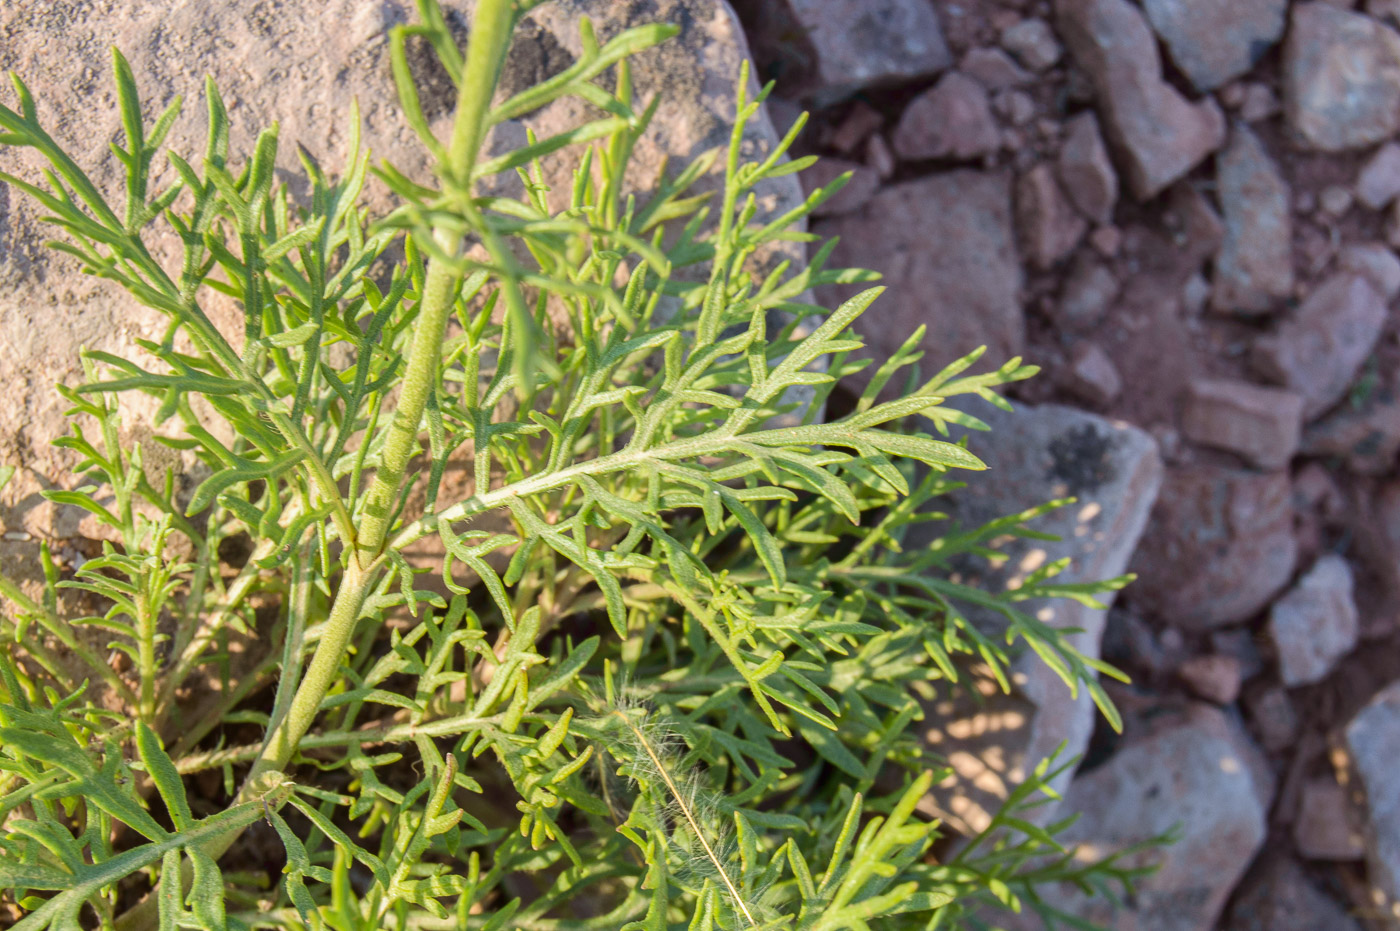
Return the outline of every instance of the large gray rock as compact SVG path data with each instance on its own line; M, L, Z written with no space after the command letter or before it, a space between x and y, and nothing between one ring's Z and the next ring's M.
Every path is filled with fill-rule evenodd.
M1129 855L1119 862L1124 867L1158 865L1158 869L1136 881L1136 892L1119 908L1105 898L1090 898L1070 884L1047 885L1039 890L1047 904L1100 927L1124 931L1206 931L1213 928L1233 888L1265 840L1267 810L1273 794L1272 776L1248 737L1222 711L1201 703L1178 711L1161 713L1150 735L1129 742L1101 767L1077 777L1065 795L1061 811L1081 812L1081 818L1058 838L1068 847L1078 845L1097 858L1174 830L1179 838L1174 844ZM1007 925L1020 931L1043 928L1040 921L1022 916Z
M1060 33L1075 62L1086 72L1092 82L1107 136L1124 160L1128 182L1135 196L1145 201L1178 179L1221 145L1225 134L1224 116L1212 99L1193 104L1163 79L1161 60L1156 41L1142 12L1126 0L1056 0L1055 6Z
M352 100L359 100L366 146L415 177L427 175L422 147L403 121L390 72L386 30L411 16L408 0L267 3L237 0L208 4L55 4L45 0L13 0L0 5L0 68L16 70L35 92L44 124L105 190L116 191L120 167L106 147L119 131L107 46L118 45L129 59L144 98L158 108L178 93L186 96L186 112L171 135L170 147L195 158L203 149L202 80L211 73L229 105L233 151L245 154L260 128L280 123L279 178L291 182L299 173L298 144L335 172L346 160L347 118ZM41 247L55 232L38 222L42 209L0 184L0 382L6 386L7 402L0 410L0 462L21 468L0 499L0 524L8 531L52 538L78 534L78 514L60 512L38 498L38 489L68 484L72 457L50 444L66 431L63 402L52 386L80 380L79 346L131 356L135 337L160 340L165 318L135 305L115 285L78 274L72 259ZM727 140L732 126L734 83L747 49L736 19L724 0L557 0L532 12L506 65L504 89L514 92L563 68L580 52L578 22L587 13L603 41L630 26L651 22L681 23L682 35L635 58L632 73L639 99L659 94L663 101L647 135L638 145L630 184L640 192L650 187L665 156L678 165ZM519 123L501 125L489 143L495 149L524 142L526 123L544 136L597 116L588 105L565 99ZM441 139L448 135L453 99L450 82L423 51L414 54L425 110ZM555 201L567 196L576 147L545 159L545 175ZM802 196L796 177L786 177L763 192L762 211L789 210ZM32 179L41 163L31 152L0 148L0 168ZM216 323L237 343L243 333L236 309L215 299L209 306ZM750 128L749 147L756 153L769 149L777 138L765 114ZM366 204L381 215L392 203L385 188L371 181ZM460 0L444 3L452 20L464 23L470 4ZM152 244L168 259L174 236L161 235ZM804 261L800 243L785 256Z
M1318 1L1295 3L1283 61L1283 84L1286 122L1302 144L1320 151L1337 151L1358 148L1382 141L1400 129L1400 36L1373 18L1339 8L1334 4Z
M1370 882L1387 900L1376 905L1393 919L1400 919L1400 766L1395 765L1400 758L1400 680L1385 687L1348 725L1345 732L1346 746L1366 797L1368 822L1367 855Z
M1057 580L1078 582L1109 578L1123 573L1140 536L1161 481L1162 467L1154 440L1139 428L1064 407L1019 408L1015 413L975 411L992 426L991 434L972 434L969 444L999 477L998 482L972 483L942 504L954 519L968 529L1056 498L1075 496L1076 502L1032 522L1035 529L1059 536L1058 541L1016 539L1004 548L1008 560L997 569L981 565L959 567L968 576L995 589L1015 586L1037 567L1069 556L1073 563ZM980 696L964 695L930 709L932 750L946 757L956 774L926 799L926 806L962 831L981 831L1010 791L1064 741L1063 763L1085 752L1097 713L1085 689L1073 698L1064 682L1037 657L1027 652L1013 662L1013 694L1004 694L975 670L972 682ZM1018 607L1054 627L1079 629L1066 637L1080 652L1097 659L1107 613L1067 600L1025 602ZM997 627L997 618L972 615L989 632ZM1044 821L1054 814L1047 805L1033 816ZM1056 781L1063 790L1073 768Z
M1218 189L1225 229L1224 239L1216 261L1212 302L1214 309L1230 312L1258 313L1272 310L1281 299L1292 295L1294 284L1292 253L1291 203L1289 187L1255 135L1241 123L1233 127L1230 146L1217 157Z
M1020 293L1022 276L1013 227L1011 181L1009 174L964 170L939 174L883 188L859 212L813 223L814 233L841 238L828 263L836 267L876 268L882 272L888 290L863 319L862 334L873 351L882 358L897 349L920 324L928 325L922 346L929 373L982 345L989 346L988 359L1004 359L1020 352L1026 335ZM818 288L818 303L832 307L861 290L862 285Z
M1143 6L1154 29L1163 40L1173 61L1200 93L1208 92L1247 72L1283 35L1288 0L1144 0Z

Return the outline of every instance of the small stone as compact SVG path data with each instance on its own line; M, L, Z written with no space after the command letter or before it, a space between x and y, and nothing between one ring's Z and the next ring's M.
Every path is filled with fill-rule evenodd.
M1293 834L1299 853L1310 860L1347 861L1363 859L1365 854L1363 831L1345 790L1330 776L1310 780L1303 785L1298 813L1293 825Z
M1131 566L1139 577L1133 588L1136 601L1153 607L1165 621L1186 630L1206 630L1246 621L1269 604L1291 579L1297 554L1290 483L1287 473L1265 473L1207 465L1182 464L1169 469L1151 522Z
M1387 315L1384 299L1363 275L1345 271L1337 273L1321 284L1274 334L1257 340L1251 360L1263 377L1290 388L1305 397L1305 418L1314 419L1342 398L1360 368L1377 344Z
M1250 124L1258 122L1276 115L1280 109L1280 102L1270 86L1262 83L1250 83L1244 87L1244 98L1239 109L1240 118Z
M1256 313L1269 311L1278 300L1291 294L1294 286L1289 188L1256 136L1241 124L1233 129L1230 146L1217 158L1219 195L1223 212L1224 238L1216 263L1212 307L1218 311Z
M979 82L957 72L949 72L932 88L916 97L905 110L893 135L893 148L900 158L912 160L938 158L974 159L995 151L1000 139L991 111L987 92Z
M1120 291L1119 281L1104 264L1086 256L1073 262L1063 288L1058 306L1058 317L1062 324L1072 329L1087 329L1099 324Z
M1118 179L1100 133L1097 119L1092 112L1085 112L1067 122L1064 142L1059 154L1057 168L1060 180L1071 201L1092 221L1102 224L1110 222L1118 194Z
M1387 243L1393 248L1400 249L1400 198L1396 199L1387 212L1385 223L1385 234Z
M884 120L880 113L863 101L858 100L853 105L845 117L831 134L828 141L831 146L843 154L850 154L870 135L878 130Z
M1121 393L1122 383L1117 370L1109 357L1097 343L1085 342L1077 346L1071 356L1069 371L1069 389L1089 403L1102 407L1109 405Z
M1199 93L1208 92L1247 72L1283 36L1288 0L1144 0L1145 12L1154 29L1163 40L1173 61Z
M1366 0L1365 7L1365 12L1372 17L1390 26L1400 26L1400 0Z
M977 47L968 51L958 64L958 70L978 81L990 92L1027 85L1034 80L1033 76L1022 68L1004 51L997 48Z
M1362 275L1389 301L1400 295L1400 260L1390 248L1380 242L1353 244L1345 247L1339 255L1339 267Z
M1226 125L1220 108L1210 99L1193 104L1163 79L1161 58L1154 37L1141 11L1125 0L1058 0L1056 7L1061 36L1079 66L1088 74L1097 95L1107 135L1124 156L1129 184L1137 198L1145 201L1178 180L1223 143Z
M1090 243L1098 253L1106 258L1116 258L1120 253L1122 246L1122 231L1116 227L1109 225L1097 227L1089 236Z
M866 140L865 159L866 165L875 171L881 180L887 180L892 177L896 169L896 162L894 156L884 138L880 133L874 133Z
M1210 284L1201 273L1197 272L1191 275L1184 284L1182 290L1182 308L1188 316L1199 316L1204 309L1211 292Z
M1363 167L1358 177L1356 185L1356 197L1368 208L1378 210L1390 204L1400 193L1400 145L1389 142L1379 148Z
M1022 65L1036 72L1043 72L1057 63L1062 55L1061 47L1048 23L1039 19L1027 19L1003 30L1000 37L1001 45L1016 57Z
M1351 208L1354 202L1353 194L1347 188L1337 185L1329 185L1323 189L1319 196L1319 206L1323 212L1334 219L1343 217Z
M1354 648L1359 634L1359 621L1353 597L1352 572L1343 557L1330 554L1320 558L1294 588L1271 607L1268 625L1278 656L1281 679L1286 686L1292 687L1320 681L1330 672L1336 661Z
M999 93L993 102L993 108L1009 122L1012 126L1021 127L1029 123L1036 116L1036 106L1032 97L1023 91L1011 90Z
M1346 501L1345 496L1340 486L1328 469L1318 462L1309 462L1296 472L1294 479L1295 499L1301 509L1316 511L1329 524L1338 524L1345 513Z
M1212 631L1208 638L1211 648L1215 653L1231 657L1238 663L1240 680L1247 681L1265 670L1266 666L1265 660L1252 631L1246 628L1232 628Z
M1206 446L1235 453L1261 469L1282 469L1299 449L1304 399L1291 391L1262 387L1239 381L1196 379L1187 385L1182 422L1183 433L1188 439Z
M1296 739L1299 724L1297 715L1287 691L1281 687L1273 687L1245 699L1249 714L1262 746L1270 753L1275 753L1292 746Z
M1242 674L1239 660L1232 656L1216 654L1209 654L1190 658L1178 668L1177 675L1193 693L1202 698L1220 705L1229 705L1237 699L1241 686Z
M1047 270L1071 253L1087 231L1089 225L1073 208L1061 189L1049 164L1041 163L1021 176L1016 187L1016 215L1021 244L1032 265L1041 270Z
M1222 931L1361 931L1360 927L1341 905L1317 888L1295 860L1276 857L1269 860L1262 870L1254 868L1234 896L1228 922L1222 926Z
M933 6L923 0L787 0L802 35L815 52L817 73L824 97L832 100L870 86L914 80L943 71L951 64L951 57Z
M862 164L835 158L822 158L817 163L800 173L799 178L808 195L829 184L848 171L851 175L844 187L829 199L812 210L812 217L834 216L854 212L864 206L879 188L880 178L874 170Z
M1216 93L1216 97L1220 104L1228 109L1238 109L1244 103L1244 87L1239 83L1230 83L1219 89Z
M1391 915L1400 917L1395 905L1400 899L1400 768L1395 764L1400 758L1400 680L1385 687L1347 726L1344 739L1366 800L1368 878L1387 898Z
M1300 2L1293 5L1292 21L1284 51L1283 72L1285 115L1290 128L1305 145L1318 150L1332 152L1364 147L1381 141L1400 131L1400 36L1371 18L1320 2Z

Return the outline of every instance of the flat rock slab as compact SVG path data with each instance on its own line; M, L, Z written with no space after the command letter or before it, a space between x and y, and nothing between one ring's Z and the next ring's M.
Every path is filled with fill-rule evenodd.
M402 119L389 65L387 30L413 16L408 0L256 3L251 0L185 5L77 4L67 15L46 0L13 0L0 5L0 66L20 73L36 96L43 123L104 190L117 191L120 165L106 148L121 127L110 76L110 44L124 50L144 99L158 112L178 93L186 96L185 113L172 132L170 147L194 158L204 150L203 77L213 75L230 109L232 148L242 158L262 128L280 123L279 181L299 177L298 144L334 173L346 162L350 103L359 100L365 146L413 176L427 179L423 148ZM0 526L46 538L77 535L78 519L41 501L38 489L68 484L73 457L50 444L67 431L65 403L52 386L80 380L79 347L132 356L134 338L161 339L166 318L136 305L117 286L79 274L73 259L41 247L56 231L38 222L43 211L17 193L0 187L0 378L8 398L0 413L0 462L22 467L0 500ZM748 46L736 19L724 0L560 0L537 8L522 26L502 77L505 91L518 91L565 68L581 50L577 24L590 15L601 42L632 26L658 21L685 24L681 35L633 59L632 77L640 100L657 93L663 101L646 137L638 143L630 182L638 192L651 188L664 156L680 164L727 140L732 127L735 83ZM526 122L544 136L597 117L596 109L564 99L518 123L502 124L488 143L495 149L524 143ZM440 138L448 136L456 91L425 50L412 55L424 108ZM545 180L556 198L567 197L578 147L545 158ZM763 212L791 209L803 198L797 179L789 175L761 194ZM0 150L0 168L30 179L38 176L39 161L31 152ZM232 339L242 340L241 313L229 302L210 301L211 316ZM766 152L778 139L764 114L750 128L751 151ZM393 204L386 189L371 179L366 202L373 215L383 215ZM451 21L467 23L471 4L458 0L444 4ZM176 245L173 234L155 236L152 247L168 261ZM801 243L782 256L805 262Z
M1400 680L1387 685L1348 725L1345 732L1345 743L1365 795L1367 806L1367 858L1370 883L1388 899L1381 907L1386 914L1400 920L1400 766L1396 765L1400 757Z
M1080 812L1082 817L1058 838L1069 848L1082 844L1098 858L1175 829L1179 838L1176 843L1121 859L1124 867L1158 865L1158 870L1136 881L1136 893L1120 907L1103 898L1090 898L1069 884L1048 885L1040 890L1047 904L1100 927L1124 931L1201 931L1213 928L1231 892L1265 839L1267 810L1273 794L1272 778L1264 761L1243 731L1218 709L1200 703L1162 714L1149 735L1128 742L1100 767L1077 777L1065 795L1061 812ZM1044 927L1036 918L997 915L1007 928L1025 931Z
M1169 469L1151 521L1131 567L1140 576L1131 591L1135 604L1151 605L1167 623L1189 630L1203 630L1247 620L1265 608L1290 580L1297 558L1290 479L1286 473L1262 474L1248 470L1206 465L1183 465Z
M920 324L928 325L923 343L925 368L929 373L985 344L989 359L1003 360L1020 353L1026 336L1020 293L1022 274L1013 227L1011 178L1008 173L958 170L881 188L859 212L815 222L812 230L822 237L839 236L829 266L880 269L887 291L862 318L857 327L876 356L885 357L897 350ZM818 288L818 304L833 307L864 288L860 285Z
M1011 414L978 406L975 413L992 427L991 434L971 433L969 446L986 461L998 481L971 483L939 505L967 529L1057 498L1072 496L1078 501L1035 520L1034 529L1059 536L1059 541L1016 540L1006 545L1007 563L995 571L982 564L965 568L993 590L1015 585L1038 566L1069 556L1073 564L1056 579L1071 582L1110 578L1123 573L1141 534L1161 481L1162 467L1154 439L1139 428L1062 406L1022 407ZM933 750L947 756L957 775L932 793L925 806L965 831L980 831L1011 790L1064 740L1066 761L1086 750L1097 712L1084 689L1073 699L1065 683L1029 652L1013 662L1013 694L1003 694L984 678L973 678L980 698L967 695L937 703L926 718ZM1106 612L1063 600L1027 602L1017 606L1054 627L1080 629L1067 638L1083 654L1098 658ZM989 631L997 629L997 619L968 614ZM1036 810L1035 818L1048 821L1053 805ZM1071 775L1067 770L1056 783L1062 789Z
M1134 195L1143 201L1152 197L1183 176L1224 142L1226 120L1214 101L1191 102L1164 80L1157 42L1141 10L1125 0L1056 0L1055 7L1060 34L1076 63L1087 73L1093 86L1106 133L1125 164L1127 179Z

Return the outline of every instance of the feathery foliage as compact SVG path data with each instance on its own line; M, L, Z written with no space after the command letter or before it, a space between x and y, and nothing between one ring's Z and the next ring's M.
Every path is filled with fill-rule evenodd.
M917 335L876 369L850 414L823 421L823 405L838 380L861 369L854 326L878 288L829 311L804 302L812 286L874 277L827 267L829 243L803 268L757 273L753 255L773 241L811 239L795 227L841 180L784 215L759 221L754 189L811 163L782 157L799 128L756 163L741 158L742 131L761 106L740 74L733 142L634 197L623 188L631 150L657 111L631 89L626 57L667 39L669 26L636 27L601 43L584 20L579 61L553 78L503 100L493 95L512 31L528 4L480 0L464 54L433 0L420 0L420 23L394 31L391 56L405 117L436 162L432 179L414 179L358 150L337 178L303 155L310 196L299 203L275 180L276 128L262 132L246 160L232 154L224 101L207 85L208 143L198 158L163 149L181 101L150 120L122 55L113 61L123 126L124 203L113 204L46 132L25 84L14 79L17 109L0 106L0 144L33 148L50 163L41 183L2 176L42 204L66 238L54 246L169 320L162 339L139 342L143 362L87 351L85 383L62 391L71 403L77 481L49 498L88 511L106 533L102 555L67 573L42 549L43 591L0 580L0 894L22 929L137 928L805 929L948 928L989 901L1038 903L1036 881L1130 882L1131 871L1079 863L1016 813L1049 791L1039 770L989 834L945 864L929 852L939 832L915 808L945 771L911 728L934 690L955 687L960 654L1004 670L1013 649L1030 648L1113 715L1091 662L1017 603L1046 596L1083 599L1122 584L1058 585L1049 565L1012 593L992 594L949 580L950 560L986 556L992 535L1025 534L1040 509L906 549L910 531L944 519L927 505L958 487L950 473L983 468L974 451L945 439L949 425L984 426L946 400L970 395L1005 407L994 390L1034 372L1018 361L971 376L976 354L919 381ZM598 120L490 160L481 154L487 131L568 94L594 105ZM436 139L422 113L405 49L414 36L430 44L460 93L450 140ZM155 441L184 456L193 488L126 438L131 394L156 398ZM564 209L550 208L539 159L568 145L582 153ZM373 221L357 202L371 170L403 204ZM517 173L521 199L479 194L481 180ZM1001 614L1006 636L990 637L967 619L970 607ZM213 301L242 309L241 333L217 327ZM158 255L151 244L157 227L176 232L180 255ZM724 185L713 199L695 192L718 156ZM879 400L900 379L910 388L896 400Z

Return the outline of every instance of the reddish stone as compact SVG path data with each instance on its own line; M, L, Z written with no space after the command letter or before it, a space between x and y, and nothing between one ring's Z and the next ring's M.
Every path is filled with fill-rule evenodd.
M1170 468L1149 527L1132 563L1139 577L1132 590L1142 605L1150 605L1168 622L1184 629L1205 630L1247 620L1264 608L1291 579L1296 557L1289 476L1202 465Z
M996 48L976 47L967 52L958 65L958 70L978 81L990 92L1026 85L1034 80L1033 76L1020 67L1005 51Z
M1222 931L1361 931L1361 926L1347 913L1347 909L1320 890L1296 861L1276 856L1267 860L1262 868L1256 866L1234 895L1228 923L1221 925Z
M877 133L871 135L867 141L865 152L865 163L878 174L879 178L883 180L887 179L893 175L896 167L894 156L884 138L881 134Z
M1087 231L1088 224L1069 203L1048 164L1041 163L1020 177L1016 189L1016 216L1021 243L1031 263L1041 270L1049 269L1072 252Z
M957 158L974 159L995 151L999 141L999 133L991 112L987 92L979 82L957 72L951 72L943 77L934 87L915 98L906 109L893 135L892 141L895 152L903 159Z
M1177 670L1177 675L1194 694L1220 705L1230 705L1237 699L1241 686L1242 673L1240 661L1232 656L1217 654L1207 654L1193 657L1184 662Z
M1339 257L1340 268L1361 274L1389 301L1400 295L1400 260L1391 249L1381 242L1351 244L1343 249Z
M1043 72L1057 63L1062 55L1062 50L1049 25L1041 19L1026 19L1002 30L1000 40L1003 47L1009 51L1026 67L1036 72Z
M1059 154L1057 168L1060 180L1069 198L1085 216L1097 223L1105 224L1111 221L1112 213L1118 197L1118 178L1100 133L1097 120L1093 113L1085 112L1067 122L1065 139Z
M1204 445L1238 454L1252 464L1264 469L1279 469L1285 467L1299 448L1302 425L1303 399L1293 392L1256 386L1245 382L1208 379L1197 379L1188 384L1182 419L1182 431L1188 439Z
M1078 345L1072 353L1068 372L1070 390L1088 402L1101 407L1109 405L1121 393L1122 383L1118 371L1109 357L1097 343L1083 342Z
M944 173L882 188L860 212L820 220L812 227L818 235L841 237L829 261L836 267L881 268L888 291L865 316L862 330L875 352L883 356L896 350L919 324L928 325L923 345L928 366L939 367L985 344L992 359L1018 355L1024 343L1025 326L1020 297L1021 271L1012 225L1011 184L1008 174L964 170ZM832 308L868 285L838 285L818 289L818 301Z
M1289 188L1255 135L1240 124L1233 129L1230 146L1217 158L1218 184L1225 231L1221 250L1216 262L1212 306L1215 310L1254 313L1270 311L1280 299L1291 295L1294 285Z
M824 97L833 97L848 94L865 87L910 80L939 72L951 65L951 57L933 7L924 0L786 0L804 39L811 44L816 56L816 70Z
M1397 456L1400 452L1400 404L1389 389L1381 388L1359 405L1344 404L1308 427L1303 436L1302 451L1311 456L1342 459L1350 472L1365 475L1386 475L1395 468Z
M1138 199L1147 200L1181 177L1222 144L1225 132L1224 116L1214 101L1190 102L1162 78L1162 65L1156 41L1141 11L1126 0L1057 0L1056 7L1061 36L1078 64L1090 77L1105 121L1105 131L1125 159L1129 185Z
M1329 278L1308 297L1301 307L1272 334L1255 342L1252 362L1263 377L1292 389L1305 398L1305 417L1312 420L1342 398L1362 365L1375 348L1387 316L1384 299L1363 275L1342 271Z
M1066 328L1082 330L1098 325L1103 319L1109 307L1120 291L1120 283L1114 275L1105 265L1089 256L1082 255L1071 263L1057 307L1057 321Z
M1280 687L1273 687L1246 697L1245 703L1256 734L1265 750L1271 753L1280 752L1293 745L1296 739L1299 724L1297 715L1287 691Z
M858 100L853 105L843 120L832 132L828 141L831 146L843 154L849 154L855 150L865 138L878 130L883 122L883 116L866 102Z

